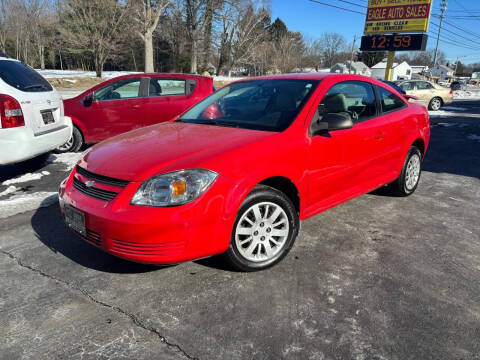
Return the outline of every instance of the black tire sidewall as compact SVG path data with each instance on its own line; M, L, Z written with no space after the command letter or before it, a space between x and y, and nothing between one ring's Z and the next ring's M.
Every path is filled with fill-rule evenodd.
M299 231L299 218L294 206L290 200L281 192L273 188L266 186L257 186L246 198L240 207L235 220L231 235L230 246L226 253L227 258L232 265L238 270L243 271L256 271L265 269L274 265L283 259L288 253L293 246ZM287 215L289 223L289 233L285 245L277 255L271 259L260 262L253 262L246 259L240 254L236 246L235 239L235 230L240 219L246 210L255 204L262 202L271 202L281 207Z
M83 144L83 137L79 129L75 126L73 126L72 134L73 140L73 142L69 149L64 150L56 149L55 152L60 153L72 152L76 152L80 150Z

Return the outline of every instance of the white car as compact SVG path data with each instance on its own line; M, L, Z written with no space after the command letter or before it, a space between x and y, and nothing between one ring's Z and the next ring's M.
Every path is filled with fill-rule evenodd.
M70 118L64 116L63 101L55 89L35 70L19 61L0 56L0 165L15 163L31 159L43 154L47 154L70 139L72 132L72 123Z

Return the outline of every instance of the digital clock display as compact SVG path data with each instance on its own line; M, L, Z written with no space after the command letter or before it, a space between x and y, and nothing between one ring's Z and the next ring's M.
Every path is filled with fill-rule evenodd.
M360 50L363 51L425 51L428 37L426 34L406 34L398 35L392 34L394 35L371 35L362 37Z

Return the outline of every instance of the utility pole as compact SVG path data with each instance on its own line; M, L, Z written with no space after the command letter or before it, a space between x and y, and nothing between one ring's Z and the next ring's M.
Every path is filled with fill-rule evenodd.
M438 50L439 43L441 30L443 19L445 16L444 14L447 9L447 0L442 0L440 11L441 9L440 21L439 26L437 39L434 58L433 68L435 68L437 62Z
M356 33L354 36L353 44L352 42L351 57L351 61L349 69L349 75L351 72L352 64L353 62L354 52L356 40L357 39L356 37Z

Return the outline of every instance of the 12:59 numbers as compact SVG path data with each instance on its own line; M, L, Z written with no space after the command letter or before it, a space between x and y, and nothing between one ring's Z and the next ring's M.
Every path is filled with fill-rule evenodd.
M397 35L393 36L393 47L396 48L408 48L411 44L411 36L409 35ZM386 36L373 36L371 39L372 43L371 48L378 49L382 49L386 48L389 44L390 39Z

